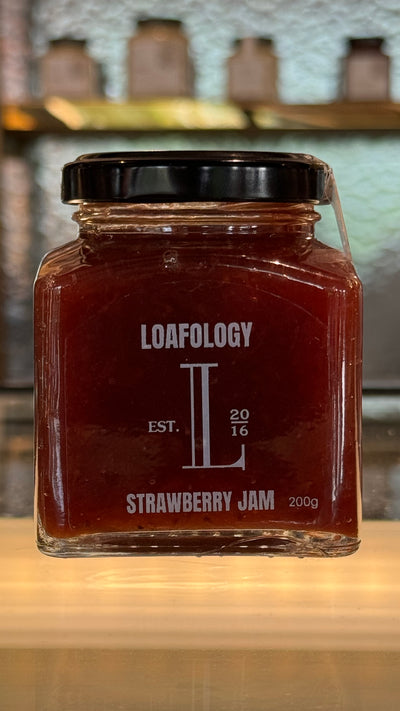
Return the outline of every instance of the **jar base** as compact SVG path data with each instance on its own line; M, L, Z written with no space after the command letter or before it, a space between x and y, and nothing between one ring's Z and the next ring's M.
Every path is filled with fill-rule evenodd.
M215 555L249 555L305 557L338 557L350 555L358 550L360 543L359 538L331 532L276 529L236 530L218 530L130 532L106 532L81 535L70 538L51 537L39 525L37 546L43 554L59 557L143 556L178 555L210 556Z

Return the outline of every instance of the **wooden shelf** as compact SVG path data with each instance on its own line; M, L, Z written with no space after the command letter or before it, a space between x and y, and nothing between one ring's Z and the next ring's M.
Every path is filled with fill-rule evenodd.
M2 572L0 583L0 647L35 648L129 648L133 645L140 649L263 649L375 651L400 652L400 581L398 547L400 522L364 521L361 532L362 544L359 552L347 558L313 559L246 557L171 557L58 559L45 557L37 551L34 541L34 527L31 519L0 519L0 564Z
M239 107L226 103L219 104L192 99L172 99L115 103L104 100L74 101L59 97L51 97L40 103L3 106L2 123L5 131L22 134L41 133L98 132L205 131L263 131L267 130L284 131L290 130L309 131L400 131L400 104L389 102L379 102L361 103L341 102L314 105L308 104L278 104L256 107L249 111L243 111Z
M361 550L352 557L335 559L307 559L247 557L119 558L53 559L41 555L34 546L34 527L31 519L0 519L0 687L5 711L84 711L95 709L129 711L134 708L156 711L246 710L257 711L291 709L306 711L313 709L357 711L394 711L400 708L399 666L400 662L400 578L398 562L399 522L366 521L363 525Z
M274 107L261 107L253 111L252 118L255 126L262 129L283 128L287 130L294 129L328 131L383 131L400 129L400 104L389 102L365 102L361 103L345 102L335 102L335 103L316 105L281 105Z
M188 131L199 130L242 130L248 128L250 123L246 115L237 107L227 104L215 104L188 99L160 100L137 102L111 103L106 101L72 101L59 97L52 97L45 100L43 104L32 104L8 106L3 107L3 126L6 131L17 132L37 132L41 133L56 132L62 133L75 132L163 131L172 130Z

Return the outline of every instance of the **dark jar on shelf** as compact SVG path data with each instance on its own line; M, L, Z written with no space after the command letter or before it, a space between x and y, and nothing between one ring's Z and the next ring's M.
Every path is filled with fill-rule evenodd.
M86 41L73 38L59 38L51 41L48 51L39 61L39 71L40 91L41 95L46 97L55 95L71 99L83 99L97 97L102 93L101 88L102 81L100 68L96 61L86 53Z
M331 168L309 155L235 152L158 152L85 155L63 168L63 202L78 205L79 238L45 256L35 283L36 468L36 506L39 549L58 556L165 554L247 554L317 556L345 555L357 550L360 501L361 313L361 285L352 265ZM314 235L320 206L333 204L344 243L338 248L329 246Z
M235 53L227 61L228 81L228 99L233 102L245 108L261 104L278 102L278 61L273 49L273 42L271 38L253 37L235 40Z
M138 21L136 34L129 40L128 49L128 93L130 98L137 99L144 99L174 97L189 97L193 95L193 66L189 50L189 43L184 31L183 23L177 19L159 18L143 18Z
M376 37L374 38L353 38L348 41L348 53L344 60L342 83L342 98L351 101L390 101L390 59L382 50L384 39Z

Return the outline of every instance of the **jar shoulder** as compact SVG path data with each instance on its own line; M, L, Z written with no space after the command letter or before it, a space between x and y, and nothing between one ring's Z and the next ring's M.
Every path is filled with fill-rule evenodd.
M289 245L282 241L278 243L264 239L248 239L242 238L211 240L176 239L157 236L136 236L131 239L125 236L114 235L98 242L79 238L53 250L44 256L37 273L36 284L42 281L54 285L87 280L104 285L104 279L111 280L118 275L118 279L129 279L130 275L151 278L169 278L172 272L175 279L191 277L200 279L208 275L216 278L224 272L233 278L234 273L283 276L299 280L319 282L323 285L347 282L352 288L361 286L353 264L340 250L327 246L316 240L307 245Z
M69 272L79 268L82 264L82 253L81 255L83 240L78 238L53 249L45 254L41 260L38 268L35 281L38 282L41 278L50 276L55 277Z

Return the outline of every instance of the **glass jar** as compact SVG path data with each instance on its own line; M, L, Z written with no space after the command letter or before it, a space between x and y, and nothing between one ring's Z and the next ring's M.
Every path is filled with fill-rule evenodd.
M348 53L344 61L343 84L343 98L350 101L390 101L390 58L382 52L383 38L364 38L350 39L348 43Z
M48 254L41 264L35 286L36 484L38 546L43 552L58 556L160 554L243 554L333 556L350 554L357 549L360 500L361 288L349 253L332 173L326 164L312 156L277 153L158 152L84 155L63 168L63 201L77 205L78 238ZM315 204L334 204L345 249L325 245L313 233L319 217Z
M278 61L273 50L273 41L269 38L250 38L238 39L235 43L236 51L228 60L227 66L228 72L228 96L229 100L244 107L250 107L254 105L278 101L277 81L278 69Z
M193 67L189 51L189 44L181 21L175 19L155 18L148 18L137 21L137 33L130 39L128 47L128 93L131 98L142 99L165 97L188 97L193 95Z
M55 95L73 99L83 99L96 97L101 94L101 71L95 60L86 53L86 41L72 38L59 38L51 41L47 53L40 59L39 68L41 93L44 97Z

